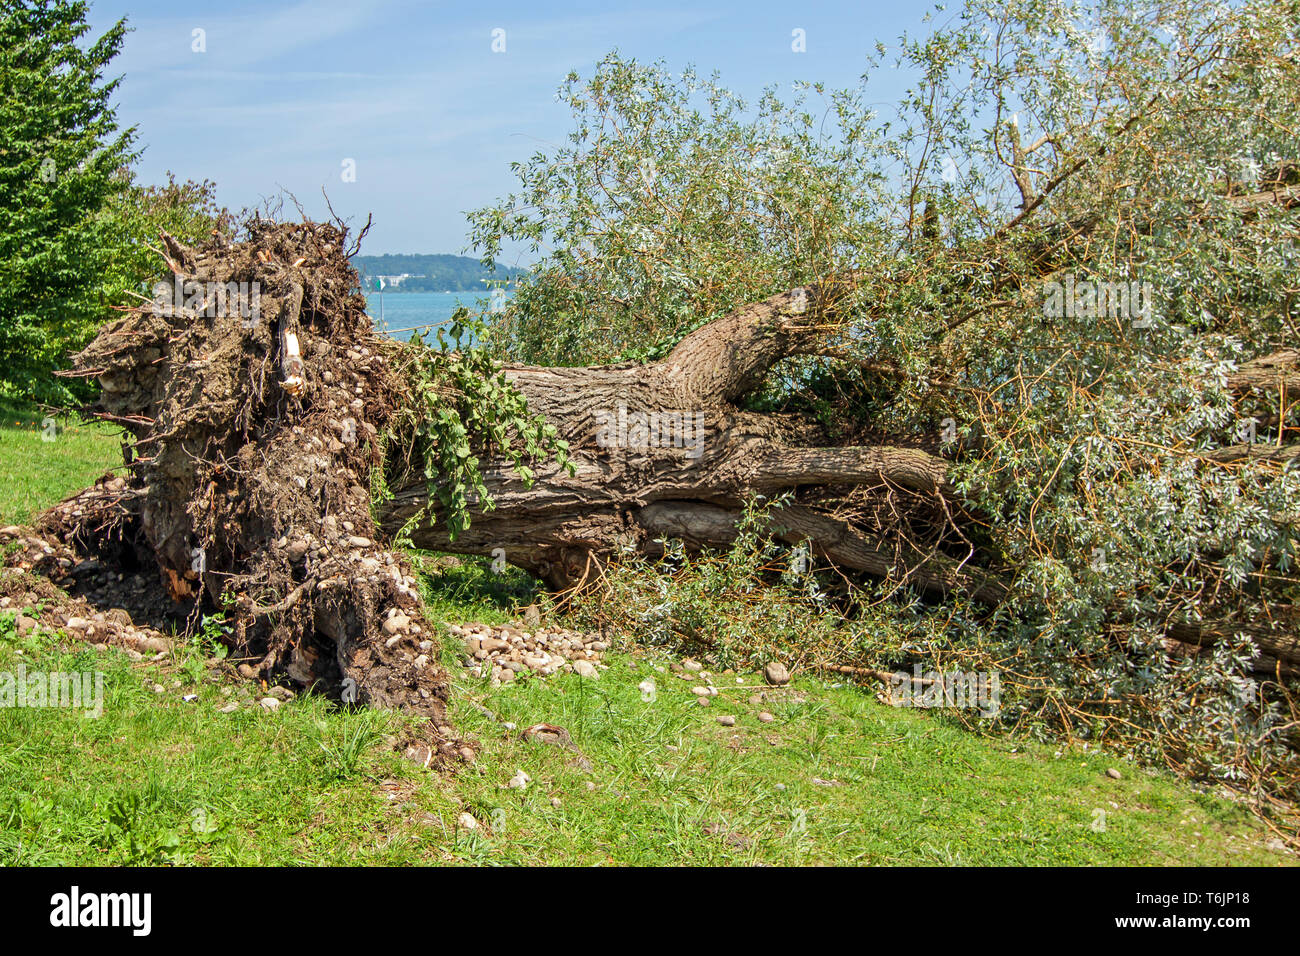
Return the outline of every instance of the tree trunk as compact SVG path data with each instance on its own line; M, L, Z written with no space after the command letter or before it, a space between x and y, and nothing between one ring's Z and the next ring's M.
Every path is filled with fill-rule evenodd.
M582 581L609 554L630 549L656 555L655 539L667 535L697 546L725 544L734 532L735 519L748 498L791 491L825 499L815 507L790 507L779 512L785 541L811 540L813 549L844 568L880 575L902 571L925 590L942 593L955 587L972 587L993 600L1001 590L988 576L938 552L929 556L898 540L869 535L834 514L850 505L848 492L906 496L910 504L936 504L947 493L945 461L924 449L887 446L823 446L818 428L794 418L743 411L737 404L779 359L798 354L812 342L817 303L815 290L795 290L747 307L690 333L663 361L648 365L571 368L507 367L507 378L526 397L530 412L543 414L568 441L575 474L551 465L540 466L535 483L528 489L505 461L490 462L482 471L496 508L474 516L471 528L453 539L443 523L425 520L411 535L416 545L435 550L484 555L501 548L509 562L537 574L557 589ZM428 501L423 486L400 488L381 511L381 527L391 534L419 513Z

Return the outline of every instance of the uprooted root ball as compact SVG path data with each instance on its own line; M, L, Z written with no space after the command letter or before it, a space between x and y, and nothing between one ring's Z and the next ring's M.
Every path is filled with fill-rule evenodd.
M381 440L398 390L345 250L346 231L329 224L278 224L256 219L238 244L217 237L193 251L163 236L174 280L155 289L155 300L124 313L77 356L74 374L98 378L103 391L95 412L125 428L136 440L124 446L128 477L122 486L48 513L44 525L65 540L101 553L127 548L158 566L161 583L176 600L226 609L237 651L256 658L261 676L283 675L350 701L427 716L434 731L442 730L448 680L420 627L420 600L408 561L379 544L371 512L370 474L382 461ZM450 756L454 748L444 740L437 749Z

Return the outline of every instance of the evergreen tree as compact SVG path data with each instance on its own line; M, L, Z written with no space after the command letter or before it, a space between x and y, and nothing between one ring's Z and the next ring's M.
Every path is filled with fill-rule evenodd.
M113 250L115 230L103 212L110 199L128 186L125 170L138 154L131 151L136 129L119 130L110 100L119 79L104 80L105 67L120 50L127 28L121 20L89 46L78 43L88 32L87 3L61 0L5 0L0 6L0 243L0 388L20 397L55 401L68 393L51 373L65 362L68 353L86 342L105 310L100 275Z

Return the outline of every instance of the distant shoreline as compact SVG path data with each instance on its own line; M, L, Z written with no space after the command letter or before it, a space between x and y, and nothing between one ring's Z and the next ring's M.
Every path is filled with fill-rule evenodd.
M376 287L380 279L385 282L384 293L392 292L396 294L411 292L444 294L449 293L489 295L491 288L518 282L527 270L499 265L488 267L475 258L445 254L390 254L377 256L356 255L351 261L361 280L363 289L368 293L381 291Z

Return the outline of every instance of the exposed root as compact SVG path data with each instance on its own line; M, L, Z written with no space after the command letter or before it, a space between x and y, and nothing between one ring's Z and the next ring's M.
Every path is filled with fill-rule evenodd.
M135 441L125 446L126 473L61 504L43 518L40 527L71 546L153 566L169 597L195 614L204 606L226 612L238 654L256 661L260 677L284 676L347 702L406 711L428 718L426 757L451 759L457 751L446 736L447 679L422 620L415 578L407 558L380 545L371 512L370 474L382 461L381 439L400 385L388 366L345 253L346 230L327 224L277 224L259 220L249 224L247 241L231 244L217 237L200 250L188 250L164 234L163 241L175 282L109 326L76 359L74 374L97 377L104 391L93 412L122 425Z

